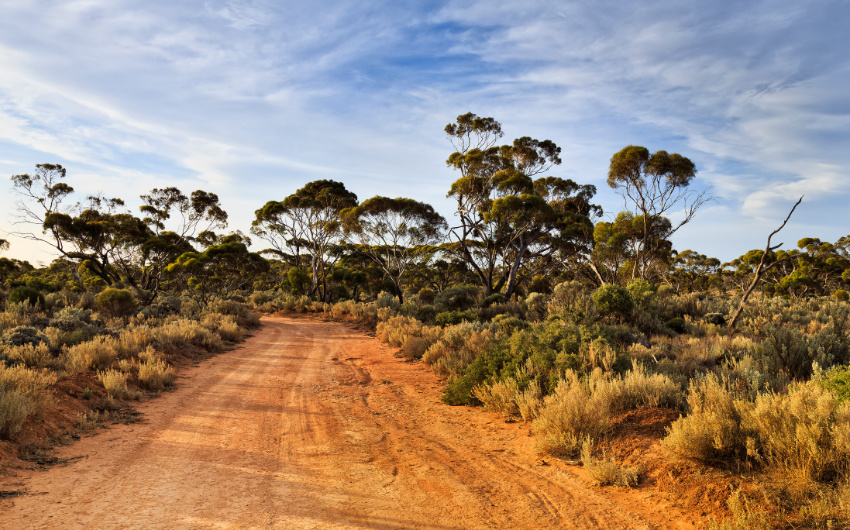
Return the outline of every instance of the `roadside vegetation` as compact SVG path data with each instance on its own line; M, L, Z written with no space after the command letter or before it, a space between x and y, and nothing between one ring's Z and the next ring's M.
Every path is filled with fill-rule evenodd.
M850 235L832 243L806 237L790 250L770 243L726 263L691 250L674 250L671 238L712 197L691 187L697 171L691 161L680 155L630 145L612 156L608 184L623 196L627 209L604 220L592 186L543 175L561 162L559 146L523 136L503 145L501 123L467 113L444 129L454 149L446 163L459 174L447 193L458 205L453 228L429 205L403 198L374 197L361 203L341 182L313 181L280 200L260 205L249 233L270 247L258 253L248 251L249 237L240 232L222 233L228 219L214 194L196 190L189 197L173 187L142 196L141 218L123 209L123 200L92 197L70 209L61 204L72 192L61 166L39 165L35 174L13 176L14 188L23 195L22 219L35 225L31 237L50 243L63 256L41 269L14 259L0 258L4 311L0 316L0 438L10 439L51 403L51 391L66 378L84 378L103 401L132 400L174 384L173 360L187 350L220 351L258 323L257 312L319 313L368 328L410 362L422 362L445 380L445 404L481 406L532 427L541 453L581 462L598 484L632 488L650 479L661 482L658 463L640 462L640 451L620 451L625 426L635 418L666 418L650 450L715 477L735 477L733 490L714 491L728 502L728 517L715 520L716 528L788 527L845 528L850 521ZM681 211L676 225L667 216Z

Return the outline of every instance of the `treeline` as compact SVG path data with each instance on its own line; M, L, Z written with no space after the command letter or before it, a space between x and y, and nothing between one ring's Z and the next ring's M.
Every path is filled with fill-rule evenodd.
M188 195L176 188L154 189L143 197L139 215L127 210L122 199L94 195L72 205L66 204L73 191L60 164L38 164L34 173L12 176L13 187L21 196L19 219L35 229L23 236L49 243L62 256L41 270L19 260L0 257L0 280L7 291L17 287L44 294L63 290L96 292L108 287L128 288L142 305L150 305L161 293L189 295L201 305L238 292L275 289L325 302L376 298L384 290L404 301L405 293L440 292L454 286L475 285L490 301L534 292L549 293L559 283L576 280L589 285L627 285L639 279L674 293L745 290L765 252L755 249L727 263L691 250L676 252L670 239L710 197L689 188L697 173L693 162L680 155L630 145L612 156L607 184L619 192L631 208L610 221L602 220L602 207L593 203L596 187L542 174L561 163L559 147L551 141L521 137L505 144L500 122L468 113L444 129L454 149L446 163L460 175L447 192L457 202L453 227L430 205L408 198L373 197L362 202L342 183L329 180L312 181L280 201L269 201L257 210L249 234L226 231L228 217L215 193L197 190ZM759 288L766 294L795 298L831 294L846 301L850 274L850 239L848 235L831 244L812 237L799 241L797 249L768 251ZM251 235L269 246L260 252L250 252ZM667 216L673 211L686 213L676 225Z

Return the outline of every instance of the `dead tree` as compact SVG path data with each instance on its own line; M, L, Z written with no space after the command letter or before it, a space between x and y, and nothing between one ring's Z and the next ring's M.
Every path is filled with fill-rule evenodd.
M739 317L748 298L764 274L773 267L785 261L790 258L781 259L765 266L765 261L769 253L774 251L781 247L783 243L771 247L771 241L772 237L782 230L799 204L803 199L802 195L792 208L788 215L780 227L773 231L768 238L765 250L755 270L754 278L745 291L736 311L727 325L727 327L730 331L734 329L736 322Z

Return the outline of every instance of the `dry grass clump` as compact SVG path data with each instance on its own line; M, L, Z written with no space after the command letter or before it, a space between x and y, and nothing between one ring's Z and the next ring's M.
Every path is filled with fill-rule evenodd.
M139 356L139 363L137 369L137 376L140 386L149 390L160 391L174 384L175 372L173 368L165 362L161 355L150 347Z
M119 370L109 369L102 371L98 371L97 375L102 383L110 398L125 399L123 398L137 399L140 397L138 393L129 389L127 385L129 374L123 372Z
M666 375L649 373L645 367L635 362L632 370L621 376L606 372L598 368L586 377L580 379L592 399L605 405L610 414L643 407L677 407L681 405L681 388ZM526 421L536 418L546 406L542 396L542 391L539 381L533 380L523 389L518 381L529 381L528 371L520 369L516 378L509 377L487 384L477 385L472 392L473 396L484 404L486 408L496 411L509 418L518 414ZM573 372L568 378L576 376Z
M136 356L154 342L154 337L152 329L147 326L139 326L132 328L122 330L117 338L113 343L119 358L130 358Z
M61 348L65 346L71 346L93 339L95 331L88 327L70 330L63 330L59 328L50 326L44 331L52 348Z
M703 378L693 380L687 394L688 415L679 419L671 425L668 435L662 442L669 450L680 456L710 464L721 462L728 458L744 458L746 454L747 434L742 426L744 401L729 389L726 381L713 374L709 374Z
M582 465L599 486L617 485L619 486L632 487L638 485L642 474L644 470L640 466L630 467L625 466L619 463L613 458L607 459L603 451L602 459L597 459L592 456L593 442L587 437L582 444L581 457Z
M348 300L332 305L326 312L331 314L334 318L340 318L346 315L350 315L359 323L375 329L379 321L377 305L373 303L367 304Z
M419 337L410 337L405 341L397 355L407 360L413 361L413 360L421 360L427 350L431 346L432 342L426 339Z
M379 339L392 345L401 348L397 355L408 360L417 360L422 359L427 351L443 334L443 330L438 326L429 326L412 317L398 315L379 322L376 327L376 335ZM379 313L390 309L386 307L377 310Z
M742 496L740 491L734 491L726 501L732 516L722 521L712 520L707 527L711 530L769 530L773 527L768 516L766 511L758 504Z
M180 319L151 330L155 343L161 346L176 348L186 347L190 344L201 347L209 351L221 351L223 348L222 340L218 334L212 332L196 321L184 319Z
M90 341L78 344L68 349L64 354L64 361L65 369L72 373L78 373L92 369L105 369L111 367L118 357L118 353L115 348L115 341L110 337L99 336Z
M420 337L422 334L423 324L414 318L405 316L394 316L385 321L378 323L376 329L376 335L379 340L386 342L393 346L398 347L402 346L407 339L411 337Z
M533 379L527 384L525 389L521 389L519 382L514 378L506 378L489 384L481 384L472 389L472 395L482 403L485 408L498 412L507 418L518 415L525 421L532 421L537 417L543 406L543 392L539 381ZM520 374L519 379L527 380L527 374Z
M569 456L578 454L585 439L596 440L610 430L611 418L611 405L599 395L594 395L590 388L575 372L568 370L553 392L544 398L542 407L533 423L534 428L538 434L538 443L541 450L549 454Z
M747 411L744 422L755 432L754 439L748 440L748 451L752 457L767 467L778 469L801 480L830 481L838 477L845 476L850 469L850 403L839 403L833 394L815 384L792 385L787 394L769 393L759 395L755 403Z
M211 313L204 316L200 324L207 329L219 335L221 339L233 342L239 342L244 336L244 331L239 325L236 318L231 315L224 315L217 313Z
M780 471L787 477L792 476L801 481L834 481L847 475L850 470L850 404L840 402L836 396L814 383L796 384L791 386L786 393L769 392L760 394L753 400L729 388L729 383L712 375L692 383L687 399L690 413L672 424L667 437L661 442L676 455L712 464L726 461L750 463Z
M11 346L6 348L4 353L7 361L17 364L22 364L27 367L32 368L47 368L53 359L48 346L44 343L36 344L25 344L17 346Z
M32 325L35 319L42 315L36 305L32 305L28 300L18 303L11 303L7 304L5 312L0 312L0 332L4 332L9 329L20 326L28 326Z
M485 349L493 339L494 335L486 325L479 323L464 322L444 329L442 335L423 355L422 360L430 365L435 372L444 376L455 376L475 360Z
M667 376L659 373L650 373L641 363L633 362L632 370L621 376L615 376L596 370L591 374L591 384L593 388L593 393L608 402L614 412L618 412L645 407L653 408L658 407L667 407L676 408L681 406L682 388Z
M0 438L8 439L20 430L24 422L30 417L38 413L46 406L52 402L52 398L47 391L48 387L56 383L58 377L54 374L43 370L36 370L20 365L9 367L0 362Z
M522 395L517 382L514 378L508 378L489 384L477 385L472 391L472 395L481 402L486 409L495 411L507 418L519 414L518 397Z

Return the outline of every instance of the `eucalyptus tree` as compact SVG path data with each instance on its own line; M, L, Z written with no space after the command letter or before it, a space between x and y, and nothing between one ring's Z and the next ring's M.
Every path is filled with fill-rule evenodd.
M200 232L227 228L228 214L221 208L219 198L215 193L210 193L203 190L195 190L188 197L175 186L161 189L154 188L149 194L141 195L144 204L139 208L145 215L144 222L158 235L165 231L170 231L185 239L191 240ZM177 219L176 223L171 223L172 230L167 230L167 222L173 217Z
M340 240L343 232L340 214L342 210L357 206L357 196L345 188L344 184L331 180L317 180L309 183L282 201L270 201L256 211L251 231L271 245L270 251L299 265L302 250L309 259L312 278L311 293L323 300L327 297L327 277L329 268L340 258Z
M447 125L445 130L455 150L447 160L447 165L460 172L461 177L453 183L448 195L456 200L459 225L450 229L451 248L473 268L486 296L500 291L509 297L522 281L555 265L557 257L577 250L593 234L589 217L602 213L600 207L588 203L597 190L591 185L579 185L571 180L552 177L532 178L561 163L559 147L551 141L521 137L506 145L496 145L503 135L501 124L492 118L484 118L468 113L458 117L457 123Z
M199 305L206 305L216 296L228 297L236 291L251 288L256 278L269 270L269 263L261 255L249 251L247 245L251 241L237 232L223 236L219 236L202 252L192 251L184 253L166 267L165 272L182 285L185 290L198 301Z
M697 174L694 163L689 159L677 153L672 154L662 150L651 154L646 147L630 145L612 155L607 182L610 187L618 190L624 199L628 208L641 218L643 225L643 237L638 246L631 276L645 278L649 269L652 256L657 249L653 249L651 234L659 230L653 224L671 213L676 208L681 207L682 219L675 225L671 223L658 240L667 240L679 229L692 220L699 208L711 198L704 192L696 192L688 188Z
M429 205L409 198L391 198L375 196L354 207L344 210L341 215L346 234L384 273L392 282L401 303L404 299L402 281L405 275L416 266L426 264L437 250L436 245L442 242L447 226L446 220Z

